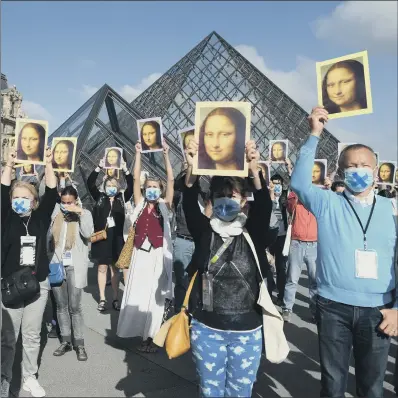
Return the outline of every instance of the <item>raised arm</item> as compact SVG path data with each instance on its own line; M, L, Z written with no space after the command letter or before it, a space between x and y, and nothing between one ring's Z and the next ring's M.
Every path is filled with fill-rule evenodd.
M12 173L15 163L15 150L11 150L6 164L3 168L1 178L1 220L2 226L5 226L5 219L7 215L11 208L11 204L10 193L12 178Z
M125 191L124 192L124 196L125 202L131 201L130 200L133 194L133 178L130 172L128 171L126 163L123 160L122 166L122 170L125 176L127 187Z
M142 154L141 152L142 148L140 142L137 142L135 146L135 159L133 175L134 180L133 185L133 192L134 204L137 205L142 201L143 197L142 198L141 187L140 177L141 173L141 158Z
M58 197L57 186L57 179L54 172L52 163L53 157L52 153L51 148L48 147L46 151L46 156L45 175L46 185L45 192L40 201L39 207L37 211L40 212L40 217L44 224L48 228L51 222L51 217L57 202Z
M171 209L173 200L174 192L174 178L173 171L170 160L169 155L169 147L165 142L163 145L163 152L166 171L167 177L167 183L166 190L165 201Z
M328 112L321 107L315 107L308 118L311 129L311 134L300 150L298 158L291 179L291 188L297 195L302 204L317 217L321 215L328 204L330 192L320 189L312 184L312 171L314 163L316 151L320 136L324 127L324 123L328 121Z
M97 202L100 196L100 192L97 187L96 182L96 181L101 170L104 167L105 163L104 159L101 159L101 160L98 167L94 170L93 171L88 178L87 183L88 189L92 197Z

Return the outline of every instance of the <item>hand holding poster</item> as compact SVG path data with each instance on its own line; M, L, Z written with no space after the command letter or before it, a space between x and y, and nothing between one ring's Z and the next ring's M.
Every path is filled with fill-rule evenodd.
M196 102L195 127L195 138L199 143L198 153L195 157L193 164L193 174L199 175L220 176L229 176L248 177L248 163L246 162L245 145L250 139L251 109L251 104L246 102Z
M370 82L368 55L366 50L358 53L348 55L338 58L316 63L318 91L318 103L323 105L329 113L328 119L331 119L364 114L368 114L373 112Z

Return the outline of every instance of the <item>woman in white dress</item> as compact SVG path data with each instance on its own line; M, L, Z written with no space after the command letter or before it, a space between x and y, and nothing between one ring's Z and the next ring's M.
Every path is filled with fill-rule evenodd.
M172 168L169 157L169 147L164 143L163 152L167 177L167 186L165 190L159 177L147 176L142 194L140 181L141 167L141 143L136 143L136 154L134 173L134 203L135 207L131 219L131 223L135 228L134 248L127 282L124 292L117 330L117 336L124 338L128 338L140 336L143 340L139 350L143 352L157 352L157 347L152 340L161 327L166 299L172 299L172 249L171 232L169 220L169 214L174 193L174 180Z

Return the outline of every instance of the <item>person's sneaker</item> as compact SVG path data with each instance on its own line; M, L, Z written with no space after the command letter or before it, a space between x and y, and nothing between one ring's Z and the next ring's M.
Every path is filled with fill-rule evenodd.
M62 356L67 352L71 351L72 349L71 343L67 342L63 342L60 346L60 347L55 350L53 354L55 356Z
M1 382L1 398L7 398L9 397L10 383L5 379L4 378Z
M84 346L78 346L75 348L76 352L78 361L87 361L88 357L86 352Z
M33 397L43 397L46 395L45 390L41 386L35 377L28 377L28 378L24 380L24 383L22 387L24 391L30 392Z
M291 312L287 310L283 310L282 313L282 317L285 323L286 322L290 322L291 318Z
M59 334L58 336L57 326L53 325L52 325L51 329L48 334L48 338L58 338Z

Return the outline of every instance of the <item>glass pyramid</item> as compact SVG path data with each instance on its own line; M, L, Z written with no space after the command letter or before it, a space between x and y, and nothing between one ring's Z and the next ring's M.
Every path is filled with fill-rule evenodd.
M125 159L129 168L133 168L134 148L138 138L136 120L152 117L162 117L165 138L170 147L170 155L175 174L179 173L183 157L180 151L177 131L194 124L195 102L200 101L249 101L252 105L252 118L251 135L259 147L263 160L268 158L268 140L281 139L289 139L289 156L292 162L296 161L297 153L300 147L309 134L306 112L220 36L216 32L212 32L130 104L106 84L54 132L50 137L50 144L53 137L66 136L78 137L76 164L73 179L77 182L80 195L85 205L90 208L93 203L86 184L87 177L97 165L104 154L104 148L111 146L120 146L124 148ZM338 140L325 129L318 150L317 157L328 159L328 170L334 170L336 161ZM162 153L143 155L143 169L166 179ZM280 174L285 174L285 168L281 166ZM99 186L102 179L98 178Z

